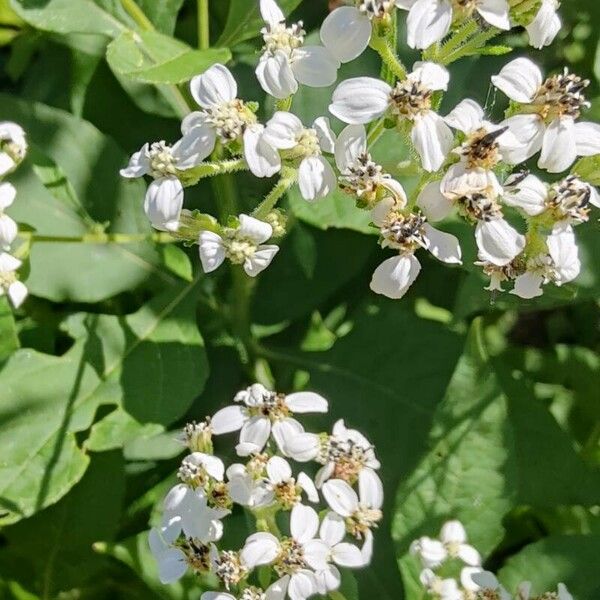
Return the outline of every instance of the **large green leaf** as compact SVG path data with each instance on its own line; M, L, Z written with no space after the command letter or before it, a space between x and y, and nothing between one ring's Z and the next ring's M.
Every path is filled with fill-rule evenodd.
M178 14L185 0L136 0L142 10L160 32L168 34L173 34L177 20Z
M19 342L14 315L6 296L0 296L0 364L10 356L9 355L19 348Z
M219 48L203 50L196 50L179 41L159 33L150 31L138 33L130 31L123 33L108 46L107 53L107 61L115 73L144 83L161 84L179 84L188 81L197 75L203 72L215 63L227 63L231 58L231 52L226 48Z
M119 176L119 169L127 162L127 158L118 147L90 124L61 111L44 105L17 100L9 96L1 96L4 117L19 123L26 129L32 150L31 155L13 177L18 191L18 200L11 208L14 218L33 227L39 235L51 238L78 238L90 236L86 243L45 241L37 242L33 245L31 257L31 272L27 281L32 293L56 301L72 300L86 302L95 302L134 288L152 276L167 285L176 280L163 268L164 249L149 241L136 241L131 243L91 242L106 227L107 233L130 234L137 238L150 237L152 231L142 210L144 186L142 181L126 181Z
M24 349L14 354L0 373L0 420L5 425L0 431L0 441L3 451L0 467L0 505L5 512L1 522L13 522L30 515L57 501L82 477L89 460L75 433L89 429L99 404L117 405L131 418L143 425L154 424L167 426L182 416L203 388L208 370L202 339L195 322L197 282L186 285L175 285L132 315L125 317L85 314L73 315L64 325L75 341L71 349L59 358ZM129 428L127 438L140 432Z
M7 575L19 580L26 588L46 598L55 597L58 592L69 590L89 580L108 562L94 552L92 547L95 542L112 540L117 531L125 487L123 460L119 453L95 455L84 477L73 489L70 494L55 505L28 519L2 531L7 541L0 553L1 570Z

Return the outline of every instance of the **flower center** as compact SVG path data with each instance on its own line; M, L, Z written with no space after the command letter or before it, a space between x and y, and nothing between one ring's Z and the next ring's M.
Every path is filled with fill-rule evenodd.
M478 591L475 596L476 600L501 600L501 596L497 591L490 589L484 589Z
M207 450L211 443L212 431L210 424L210 419L208 416L204 422L198 423L196 421L186 424L183 430L183 439L187 447L193 452L203 452Z
M24 158L26 154L26 149L23 145L16 142L10 139L6 140L0 139L0 151L5 153L16 163L20 163Z
M458 207L459 213L468 220L481 221L490 221L503 217L501 205L490 194L483 192L475 191L464 195L456 199Z
M363 153L350 165L344 171L339 178L339 183L342 190L352 195L356 196L367 204L374 202L377 197L377 191L384 181L392 178L383 172L383 167L373 161L369 153Z
M297 136L297 145L294 150L294 154L304 157L319 156L321 153L321 149L319 139L317 133L314 129L310 128L311 129L305 129Z
M176 165L177 161L173 155L171 147L163 141L152 143L148 152L148 156L150 163L150 173L153 178L157 179L162 177L173 176L177 173Z
M197 541L190 538L179 544L180 548L186 557L186 561L192 570L199 572L205 572L210 571L211 566L210 561L210 551L209 547Z
M358 5L359 11L370 19L382 19L391 13L395 5L394 0L361 0Z
M228 509L232 506L232 502L227 484L222 482L216 482L211 488L207 498L209 505L215 508Z
M458 153L466 158L467 166L468 169L482 168L488 170L493 169L502 159L499 148L498 138L506 132L508 128L505 127L489 133L485 128L481 128L477 131L469 136L466 142L459 148Z
M281 541L281 549L274 566L275 570L280 577L286 575L291 575L308 566L305 560L303 547L295 540L291 538L288 538Z
M11 285L17 281L16 273L12 271L0 271L0 287L1 287L7 290Z
M391 94L392 112L397 115L411 120L420 115L427 112L431 109L431 103L433 91L426 87L420 81L412 81L408 79L398 82Z
M201 487L204 487L209 480L209 476L204 467L196 464L188 457L182 460L182 462L177 474L178 478L185 484L194 489Z
M239 554L233 551L224 551L219 554L219 558L215 561L214 570L216 575L223 583L228 591L232 585L237 585L248 574L248 570L241 562Z
M265 600L266 596L264 592L259 588L253 587L247 587L242 593L239 600Z
M234 100L217 105L205 110L205 122L212 126L223 143L228 143L241 137L244 131L247 126L256 123L257 120L255 115L245 104L241 99L235 99Z
M285 402L286 394L279 394L275 392L270 392L263 396L262 402L259 406L251 407L248 409L251 415L254 416L260 415L268 418L272 421L278 421L286 418L290 415L290 411Z
M249 238L240 235L238 230L232 229L227 231L226 231L223 237L225 250L227 258L234 264L242 264L248 259L253 257L256 252L258 247L255 241Z
M341 479L353 484L356 480L360 472L365 465L368 459L367 452L373 448L365 448L349 439L341 439L331 436L326 441L319 457L319 462L325 463L335 463L333 478Z
M545 285L549 283L559 280L560 276L550 255L546 254L541 254L536 257L529 260L526 266L526 271L541 276Z
M562 181L553 185L546 201L546 205L554 214L557 220L561 220L567 218L574 222L580 223L587 222L589 218L590 206L591 189L589 185L583 182L578 177L570 175Z
M381 510L361 506L352 516L346 519L346 528L349 533L357 538L362 538L371 528L376 528L379 521L383 518L383 514Z
M387 243L386 245L395 248L399 249L404 253L410 253L420 247L426 247L427 243L425 239L423 226L426 222L426 217L419 213L412 213L406 215L393 211L388 216L384 224L381 229L381 233Z
M263 477L265 468L268 462L269 458L268 454L262 454L257 454L252 457L246 465L246 469L253 479L258 479Z
M542 117L549 121L561 116L579 117L582 109L591 107L582 91L590 85L590 81L571 73L565 68L563 73L549 77L539 89L533 101L533 105L537 108Z
M293 50L301 47L304 43L306 32L303 28L303 22L300 21L288 27L283 23L279 23L275 25L269 25L261 30L265 44L263 50L273 54L280 49L290 56Z
M292 478L288 480L274 485L274 492L277 499L285 511L286 510L291 510L301 499L300 489L296 484L295 480Z

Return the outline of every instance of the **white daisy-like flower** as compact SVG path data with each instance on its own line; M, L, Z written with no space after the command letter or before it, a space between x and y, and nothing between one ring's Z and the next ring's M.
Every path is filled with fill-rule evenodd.
M302 425L292 417L294 413L326 413L328 409L328 401L314 392L300 392L287 395L270 391L260 384L254 384L246 390L238 393L235 398L235 402L240 403L222 409L215 414L212 420L213 433L218 435L241 430L237 451L239 456L247 456L261 452L272 434L281 452L287 456L287 444L296 435L304 432Z
M18 228L16 222L4 212L5 210L12 205L16 196L16 189L9 182L4 182L0 184L0 249L8 250L17 236L18 232Z
M443 66L430 62L416 62L412 72L403 80L399 81L394 88L385 82L378 79L363 77L349 79L341 83L334 92L329 110L336 117L348 124L365 124L387 114L399 120L407 120L411 126L411 139L421 158L423 168L428 171L437 171L443 164L453 145L454 136L442 117L438 115L432 107L432 99L434 91L447 89L449 81L449 73Z
M4 121L0 123L0 177L12 172L23 160L27 152L28 146L24 130L18 125L14 123Z
M369 45L371 38L373 26L373 22L382 22L388 20L395 7L395 0L359 0L358 6L341 6L332 11L323 22L320 32L322 43L340 63L350 62L360 56Z
M362 125L348 125L340 134L335 143L335 160L340 173L338 180L339 187L357 198L360 205L371 209L377 201L386 196L392 195L398 203L404 206L407 201L406 195L402 185L385 172L382 166L373 161L368 149L366 128Z
M278 246L264 243L272 237L273 231L271 225L247 215L241 214L239 218L239 226L235 228L225 228L220 235L212 231L205 230L200 232L199 239L199 253L202 266L205 273L214 272L227 258L233 264L242 265L247 275L254 277L268 267L279 250Z
M19 308L28 296L28 289L22 282L17 279L16 272L22 265L22 261L5 252L0 252L0 296L7 294L10 301L15 308Z
M538 49L540 49L551 44L560 30L562 26L561 20L557 12L560 5L558 0L542 0L541 5L536 15L531 23L526 26L530 45Z
M289 596L293 600L304 600L319 592L319 585L315 572L327 570L330 548L323 540L316 538L319 528L319 517L314 509L298 504L292 510L290 520L291 537L280 540L272 534L260 532L249 536L241 553L243 563L250 569L263 565L272 565L275 571L280 578L276 583L278 589Z
M512 600L512 596L503 588L494 574L488 571L482 571L480 570L476 572L466 572L463 580L463 584L466 589L472 590L473 588L468 585L467 578L470 578L471 582L477 587L474 591L488 591L495 592L499 599L500 600Z
M411 48L424 49L441 40L449 33L455 16L463 19L471 17L475 13L489 24L503 30L507 30L511 28L509 13L509 5L507 0L461 0L457 2L453 0L396 0L396 7L409 11L407 22L407 38L408 44Z
M429 568L425 568L420 574L419 578L422 584L427 590L431 594L438 600L464 600L463 592L460 588L456 580L452 578L442 578L435 574L433 570Z
M255 113L238 97L238 85L230 71L225 65L215 64L204 73L193 78L190 83L191 94L201 110L193 112L182 121L183 140L194 147L200 160L205 160L213 151L218 140L223 145L243 141L244 157L252 173L258 177L272 177L280 168L277 152L263 141L263 126L258 123Z
M419 275L422 266L413 253L420 248L424 248L439 260L448 264L462 264L462 252L457 238L450 234L437 230L428 223L426 218L421 212L412 212L406 215L395 203L392 198L381 201L372 212L372 220L380 229L383 240L382 246L399 250L399 255L383 262L375 271L371 283L371 289L375 292L393 299L402 298Z
M371 470L362 470L359 476L358 481L359 494L347 482L340 479L331 479L324 484L322 489L323 495L330 508L345 520L347 532L357 538L364 538L372 529L376 527L383 516L382 509L384 497L383 484L375 472Z
M477 550L472 546L467 543L467 535L464 526L457 520L447 521L442 527L439 540L424 536L412 542L410 550L412 554L418 555L424 567L431 568L436 568L443 564L448 558L458 558L468 565L474 567L481 565L481 557Z
M551 283L559 287L574 280L579 276L581 269L581 263L579 257L579 251L573 229L569 224L559 223L554 228L551 234L547 238L546 243L548 252L529 259L526 265L526 272L516 277L514 289L510 292L524 299L529 299L541 296L543 293L542 286Z
M274 97L280 99L288 98L297 92L299 84L315 87L327 87L335 82L340 64L327 48L320 46L308 46L304 44L306 32L304 31L302 21L287 27L285 16L274 0L260 0L260 11L266 26L262 31L264 42L263 53L256 70L257 77L264 91Z
M335 150L335 136L326 117L317 118L311 128L305 128L299 118L289 112L277 111L267 124L264 133L264 140L271 146L281 151L285 158L299 160L298 178L299 188L304 199L311 202L324 197L335 190L337 181L335 173L328 161L324 158L323 153L333 154Z
M514 165L528 159L541 150L538 162L539 167L553 173L559 173L569 168L578 156L590 156L600 153L600 124L588 122L577 122L583 109L590 106L583 92L590 82L566 70L543 81L542 73L537 65L527 58L518 58L507 64L498 75L492 77L493 84L519 105L514 114L503 122L522 144L507 154L506 159Z

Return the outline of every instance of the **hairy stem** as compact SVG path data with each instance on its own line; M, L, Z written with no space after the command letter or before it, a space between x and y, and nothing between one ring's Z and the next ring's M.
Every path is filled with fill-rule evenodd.
M209 13L209 0L198 0L197 4L198 6L198 45L201 50L208 49L210 46L210 36Z
M389 39L380 37L374 37L371 41L371 47L378 52L383 62L390 71L396 78L401 80L406 78L407 72L406 68L396 54L395 46L392 46Z
M243 158L224 160L217 162L206 162L194 168L183 171L179 171L178 176L184 187L196 185L201 179L248 170L248 166L246 162Z
M168 233L157 232L152 234L122 234L118 233L112 234L102 232L100 233L90 233L79 236L60 236L42 235L34 233L24 232L20 232L21 237L29 237L32 243L38 242L49 243L73 243L96 244L131 244L149 241L161 244L175 243L177 240Z
M282 175L279 181L276 185L255 210L253 216L258 219L264 219L276 206L279 201L297 180L297 171L294 169L284 169Z

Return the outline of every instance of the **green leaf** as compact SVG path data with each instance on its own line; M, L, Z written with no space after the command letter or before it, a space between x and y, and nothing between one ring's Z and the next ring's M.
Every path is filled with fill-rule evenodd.
M572 168L572 173L577 175L585 181L595 186L600 186L600 154L598 155L590 156L581 158Z
M203 72L215 63L227 63L231 58L231 52L226 48L219 48L203 50L196 50L179 41L159 33L150 31L138 33L129 31L123 33L108 46L107 53L107 61L115 73L146 83L159 84L180 84Z
M55 597L61 591L69 590L88 581L108 562L92 550L93 543L112 540L117 531L125 487L123 459L119 453L96 455L82 480L75 486L70 494L55 505L29 519L3 530L6 542L0 554L1 569L7 569L11 577L19 580L29 589L41 594L45 598Z
M158 31L166 34L173 35L179 12L185 0L136 0L143 12L152 22Z
M17 188L18 200L11 208L13 217L19 222L32 226L38 235L53 238L79 238L101 234L107 223L106 232L113 234L130 234L141 240L130 243L89 243L44 241L35 243L32 248L30 276L26 282L33 294L58 302L68 300L86 302L96 302L134 288L151 278L169 285L177 280L164 270L164 249L150 241L153 232L143 212L144 185L142 181L126 181L119 176L119 169L127 163L127 158L117 146L90 124L61 111L44 105L22 101L2 95L3 117L21 124L27 132L32 151L29 157L14 176L13 182Z
M78 443L75 433L85 431L91 426L98 406L105 404L118 405L126 414L124 418L146 425L168 426L183 415L203 388L208 370L202 339L198 331L195 318L197 286L195 282L187 285L176 285L128 317L87 314L74 315L66 321L65 327L75 342L66 355L55 357L24 349L14 354L0 373L0 420L6 425L0 431L0 444L4 450L0 470L0 506L5 513L0 522L9 523L28 516L57 501L81 478L90 460ZM119 432L126 428L128 435L119 437L119 443L132 438L135 428L121 426ZM112 447L105 441L104 447Z
M0 297L0 364L5 360L16 350L20 347L13 311L5 295Z
M514 557L509 558L506 565L499 573L500 581L510 590L514 590L522 581L530 581L532 585L532 597L551 591L555 591L558 582L564 583L576 600L597 600L600 596L600 584L598 578L598 557L600 553L600 535L573 535L571 536L552 536L526 547Z
M243 41L254 38L259 36L261 28L265 26L260 14L258 0L257 2L245 0L231 0L229 4L229 12L225 26L216 45L219 46L232 47ZM302 0L279 0L278 4L286 16L300 4Z

